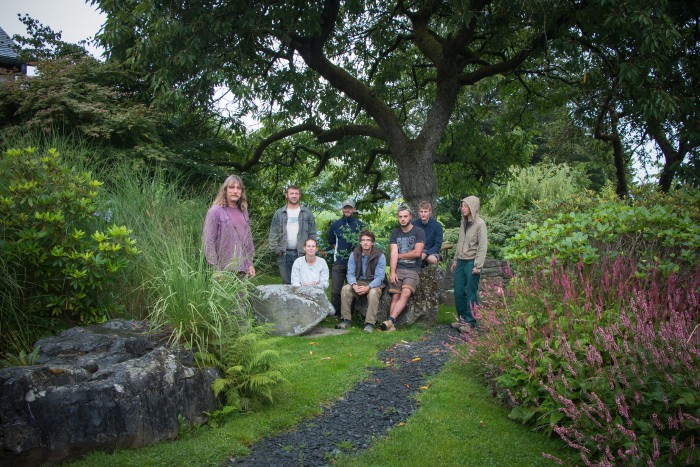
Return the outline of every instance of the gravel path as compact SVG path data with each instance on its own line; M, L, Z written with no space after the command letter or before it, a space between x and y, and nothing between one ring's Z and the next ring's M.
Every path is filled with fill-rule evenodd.
M420 341L406 343L401 342L378 354L379 358L388 364L383 367L370 369L370 376L336 401L319 416L304 422L294 431L263 439L251 447L250 455L241 459L231 459L224 465L267 466L290 466L294 465L315 466L327 465L340 452L356 452L367 448L372 438L384 436L387 430L406 420L416 409L415 393L426 383L426 379L440 371L451 352L444 346L455 332L445 325L434 326Z

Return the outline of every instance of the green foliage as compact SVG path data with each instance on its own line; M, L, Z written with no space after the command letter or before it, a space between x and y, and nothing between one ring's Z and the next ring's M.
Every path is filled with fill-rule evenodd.
M88 323L101 322L112 312L119 308L113 289L121 272L139 252L129 230L124 226L108 225L108 211L100 206L99 190L102 183L96 180L88 173L76 173L64 164L55 150L50 150L43 154L31 148L21 150L15 149L5 151L0 162L0 226L3 234L0 246L3 261L23 291L23 306L36 316Z
M8 353L4 359L0 359L0 368L10 367L15 366L28 366L36 364L38 361L40 347L35 346L33 350L28 353L22 350L16 355Z
M588 199L586 208L579 211L562 212L538 225L530 224L511 239L505 250L506 258L522 263L538 260L548 263L555 260L564 264L574 264L581 260L585 265L599 263L606 258L615 258L619 256L640 258L640 268L645 269L658 263L661 270L666 272L693 269L700 259L700 230L698 222L690 217L684 206L655 204L648 207L637 201L634 206L618 200L603 201Z
M488 257L501 260L505 259L504 254L504 248L509 239L525 228L527 224L533 220L533 216L527 211L505 211L504 213L500 213L493 216L482 216L487 224L488 234Z
M28 37L17 35L13 37L14 42L19 45L20 49L19 54L20 58L26 62L35 62L39 60L67 58L77 59L89 56L85 46L87 41L82 41L77 44L68 43L62 40L62 33L53 31L50 27L44 25L37 20L32 18L28 14L18 17L27 30Z
M208 352L216 349L219 342L229 333L238 334L242 324L247 323L247 290L248 284L240 279L236 273L214 272L201 252L198 261L192 261L195 250L184 243L163 243L162 272L146 282L145 287L156 298L153 308L148 316L149 323L156 328L163 327L170 331L170 343L176 345L180 344L189 349Z
M536 204L554 200L561 202L584 190L588 187L588 181L585 175L565 164L554 165L545 163L541 163L534 166L510 169L510 179L504 184L495 189L493 194L482 208L482 212L491 213L495 216L531 210Z
M269 337L267 327L255 326L248 329L246 333L235 336L228 335L223 337L219 346L220 350L221 366L225 376L214 381L213 390L217 396L223 394L229 406L240 407L244 410L249 410L253 404L273 402L273 390L282 384L288 382L285 376L291 368L290 363L286 361L282 352L273 348L279 339Z

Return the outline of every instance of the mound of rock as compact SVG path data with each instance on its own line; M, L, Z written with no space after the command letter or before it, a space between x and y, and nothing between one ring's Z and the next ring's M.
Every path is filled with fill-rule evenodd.
M294 287L290 285L275 284L258 286L252 301L253 308L260 323L273 323L271 334L281 336L297 336L309 331L326 317L334 313L333 308L329 301L323 288L311 286Z
M181 419L191 424L200 424L206 421L202 413L219 409L220 401L212 395L211 384L219 375L216 369L196 367L191 353L166 347L147 334L146 324L134 321L114 320L100 325L68 329L58 336L42 339L36 343L40 348L38 365L0 369L0 465L28 465L51 464L76 458L91 450L140 447L177 437Z

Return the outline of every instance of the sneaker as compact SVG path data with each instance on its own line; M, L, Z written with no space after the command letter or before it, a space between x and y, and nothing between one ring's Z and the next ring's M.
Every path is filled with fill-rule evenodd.
M462 325L459 327L459 331L463 333L471 333L475 332L475 327L471 326L472 325L464 324L466 325Z
M462 327L463 325L461 321L456 321L450 324L451 328L456 329L460 329L461 325Z
M334 327L337 329L347 329L349 326L350 328L350 321L346 320L342 320Z
M381 326L380 326L383 331L390 332L396 331L396 329L394 323L390 320L385 320L387 321L382 322Z
M368 323L364 325L363 331L366 333L373 333L374 331L374 325Z

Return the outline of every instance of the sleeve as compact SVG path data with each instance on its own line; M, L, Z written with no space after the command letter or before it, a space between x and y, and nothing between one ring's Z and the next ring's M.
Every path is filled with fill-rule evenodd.
M216 267L218 263L217 247L218 245L218 220L214 208L210 208L207 213L204 222L202 238L205 256L208 263Z
M416 237L416 243L423 243L425 246L426 241L426 237L425 230L419 227L417 228Z
M477 233L478 239L477 251L475 256L475 260L474 267L480 270L482 269L486 258L487 250L487 228L485 223L482 223Z
M248 211L246 210L244 213L245 226L244 227L245 237L244 242L244 250L245 254L244 265L246 272L252 265L253 267L255 249L253 240Z
M355 256L352 252L349 257L348 262L346 276L347 284L352 285L356 283L356 279L355 272L356 271Z
M291 282L290 280L292 286L301 286L301 264L300 260L304 261L304 257L300 257L295 260L292 267L291 276Z
M275 254L279 254L279 246L280 240L278 231L279 227L280 219L278 211L277 210L273 216L270 228L268 241L270 248Z
M395 230L391 232L389 242L391 244L397 244L397 230Z
M308 231L309 238L317 239L318 234L316 226L315 218L312 212L308 210L309 216L309 233Z
M327 241L330 246L334 247L336 244L336 238L334 230L335 225L335 221L330 225L327 237Z
M329 270L326 261L322 258L318 257L317 260L321 265L319 273L319 285L323 287L324 289L328 288L329 282Z
M384 254L379 257L374 274L374 277L371 283L369 284L371 288L375 288L381 286L385 278L386 274L386 258Z
M432 247L423 251L428 255L439 254L442 246L443 238L443 227L439 222L435 221L435 227L433 231L434 237L434 241Z

